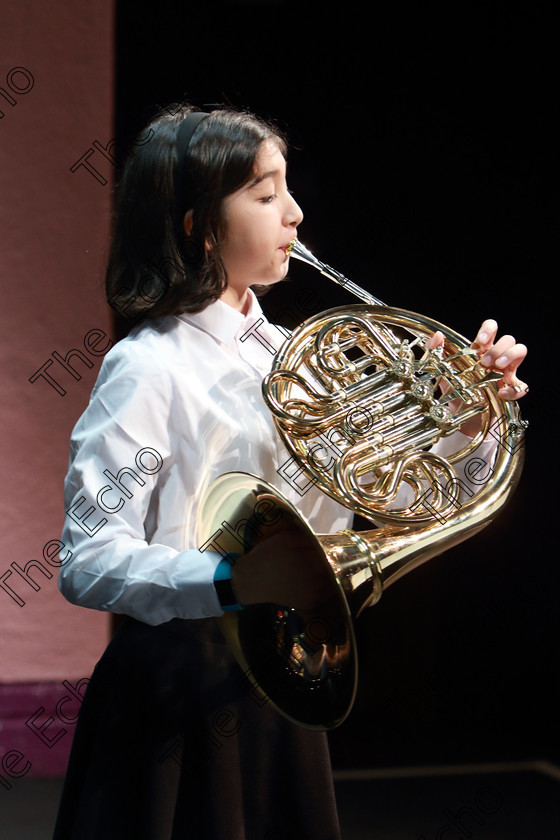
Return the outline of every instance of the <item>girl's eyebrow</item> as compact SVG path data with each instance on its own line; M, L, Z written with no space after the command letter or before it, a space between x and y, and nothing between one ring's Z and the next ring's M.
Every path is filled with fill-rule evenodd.
M279 174L279 170L273 170L266 172L261 175L257 177L251 182L249 183L248 188L252 188L268 178L273 178Z

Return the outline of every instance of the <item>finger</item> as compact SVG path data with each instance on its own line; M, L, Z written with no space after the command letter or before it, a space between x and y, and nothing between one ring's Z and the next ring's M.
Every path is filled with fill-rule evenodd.
M499 367L504 368L509 364L509 360L507 354L516 343L514 337L510 335L504 335L489 348L480 356L480 360L483 365L487 367L494 367L496 363L500 359Z
M501 398L506 401L515 401L520 399L528 393L529 389L527 384L515 377L514 382L506 386L500 387L498 393Z
M482 357L481 362L487 367L493 368L504 372L504 377L509 384L511 384L518 368L527 355L527 348L524 344L505 342L503 344L501 339L492 349Z
M497 334L498 328L497 322L493 319L486 319L480 327L476 337L471 346L483 353L490 348Z
M435 347L442 346L444 345L445 339L444 334L440 331L436 331L430 338L426 344L426 349L435 349Z

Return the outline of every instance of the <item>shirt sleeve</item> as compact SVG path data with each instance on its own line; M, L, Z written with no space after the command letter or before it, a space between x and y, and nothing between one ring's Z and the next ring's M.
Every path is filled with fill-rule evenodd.
M192 549L181 551L150 540L158 515L158 485L168 480L173 470L173 382L163 363L133 343L123 341L116 345L106 357L88 407L75 427L70 444L70 462L65 484L65 521L62 540L72 555L59 571L59 589L70 602L86 607L125 614L155 626L175 618L194 619L223 615L212 579L221 557L216 551Z

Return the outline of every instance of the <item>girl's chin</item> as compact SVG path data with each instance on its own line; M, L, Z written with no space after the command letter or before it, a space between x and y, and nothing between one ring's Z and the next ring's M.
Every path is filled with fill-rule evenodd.
M257 280L252 283L252 286L272 286L277 284L281 282L286 279L287 271L278 276L271 276Z

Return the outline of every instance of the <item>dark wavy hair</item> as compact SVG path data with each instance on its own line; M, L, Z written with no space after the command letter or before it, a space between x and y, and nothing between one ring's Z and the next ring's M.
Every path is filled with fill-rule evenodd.
M135 321L186 312L198 312L219 298L227 286L227 277L219 249L224 234L223 199L249 182L253 174L256 156L263 141L273 139L285 156L287 152L286 140L278 128L247 112L224 108L213 111L198 125L182 163L178 159L176 144L178 129L187 114L196 109L184 104L165 107L150 123L127 152L127 158L116 192L111 243L105 281L107 297L110 304L124 319ZM183 219L188 208L193 210L193 223L190 235L185 234ZM213 244L210 249L205 248L205 241ZM176 183L179 175L184 183Z

